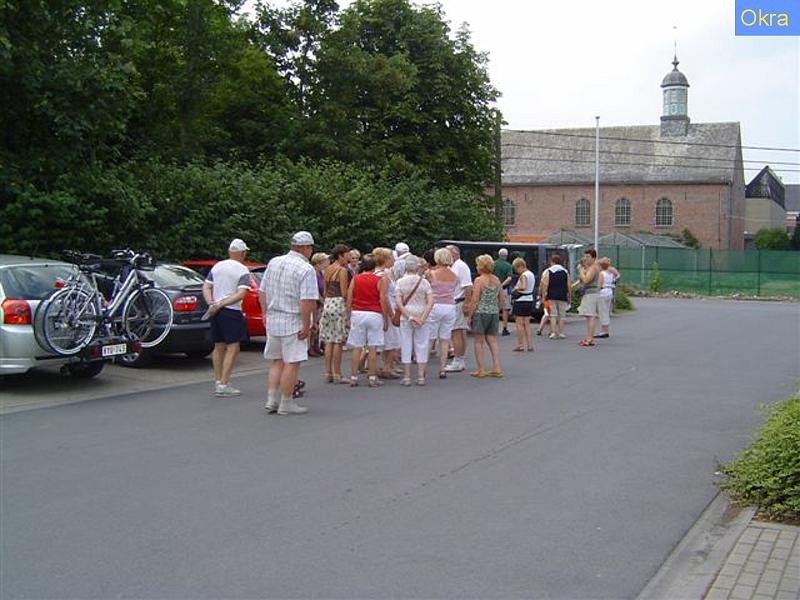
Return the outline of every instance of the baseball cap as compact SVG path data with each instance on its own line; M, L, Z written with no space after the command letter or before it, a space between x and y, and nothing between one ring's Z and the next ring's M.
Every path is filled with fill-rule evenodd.
M312 236L309 232L305 231L298 231L292 236L291 241L291 245L302 246L314 246L314 240Z
M234 251L238 252L249 251L249 249L245 242L242 239L236 238L231 241L229 247L229 251Z
M398 242L395 247L395 252L398 257L403 255L409 252L410 250L409 246L406 243L402 242Z

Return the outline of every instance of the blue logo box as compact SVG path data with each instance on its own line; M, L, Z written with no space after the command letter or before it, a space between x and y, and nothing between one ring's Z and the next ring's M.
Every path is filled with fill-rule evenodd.
M800 0L735 0L735 36L800 36Z

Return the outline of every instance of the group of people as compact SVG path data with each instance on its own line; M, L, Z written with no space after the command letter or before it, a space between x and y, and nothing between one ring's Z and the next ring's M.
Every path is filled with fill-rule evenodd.
M464 371L468 329L473 335L476 369L469 374L477 378L503 378L497 335L508 335L508 312L515 316L517 343L513 351L533 351L531 320L538 298L546 310L537 334L549 322L551 339L564 339L564 320L575 288L559 254L554 254L539 281L521 256L508 263L508 250L500 249L497 260L486 253L475 258L476 279L455 245L414 255L402 241L392 250L381 246L365 254L338 243L329 254L313 254L314 236L303 230L291 237L291 251L268 262L258 294L268 335L263 356L272 361L268 373L266 410L282 415L303 414L309 410L296 402L299 365L315 350L324 353L325 382L359 386L364 372L368 387L379 387L386 379L400 379L403 386L426 385L429 358L436 355L439 379L446 379L449 373ZM214 346L215 395L226 397L241 393L228 383L241 341L245 336L240 302L248 287L248 272L243 263L248 247L237 238L230 243L228 260L215 264L204 285L204 296L209 306ZM595 250L587 250L577 269L583 296L579 312L587 320L587 336L579 344L590 347L596 337L608 337L609 300L619 273L602 260L596 261ZM345 349L351 352L348 376L342 372ZM601 333L595 334L595 319L600 316Z

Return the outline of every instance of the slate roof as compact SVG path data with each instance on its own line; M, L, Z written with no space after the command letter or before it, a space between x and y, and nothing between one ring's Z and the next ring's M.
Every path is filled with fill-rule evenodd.
M785 211L785 186L769 166L765 166L745 187L745 198L766 198L771 199L780 205Z
M691 123L686 137L662 137L660 126L621 126L600 128L600 184L693 183L734 183L737 152L741 144L739 122L722 123ZM503 130L501 134L502 152L502 184L507 185L573 185L594 183L595 128L525 131ZM712 144L711 146L691 144Z
M785 184L785 210L788 212L800 212L800 184Z

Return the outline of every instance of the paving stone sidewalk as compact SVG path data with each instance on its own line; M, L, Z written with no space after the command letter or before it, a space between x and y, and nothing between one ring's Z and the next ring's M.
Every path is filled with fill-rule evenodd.
M787 525L760 522L753 520L746 528L739 538L709 590L705 600L800 600L800 527Z

